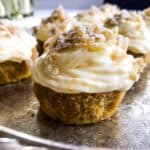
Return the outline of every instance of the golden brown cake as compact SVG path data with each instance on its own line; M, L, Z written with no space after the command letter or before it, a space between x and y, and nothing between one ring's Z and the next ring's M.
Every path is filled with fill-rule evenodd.
M52 38L57 35L63 32L65 28L68 18L68 17L64 9L60 6L61 7L56 8L49 17L46 18L42 20L41 24L38 26L34 28L34 33L37 39L38 43L37 48L39 52L40 56L42 54L44 50L43 46L45 41L49 38Z
M37 52L36 51L36 43L35 39L24 30L7 23L8 24L0 23L0 84L4 84L16 82L29 77L31 76L31 71L30 66L35 59L36 57Z
M25 61L24 61L20 63L8 61L6 62L0 63L0 84L4 84L14 82L20 81L22 79L28 78L31 74L30 70L28 66Z
M73 124L80 125L89 124L101 121L101 120L110 119L116 111L125 94L139 78L140 74L143 70L144 63L142 58L135 59L133 56L126 53L128 46L128 39L118 35L117 30L112 30L97 26L98 25L81 25L75 27L71 30L60 35L53 40L53 46L51 42L47 46L48 53L46 53L38 58L35 63L32 70L33 79L35 83L34 86L34 91L40 103L41 109L50 117L54 119L59 120L67 124Z
M57 93L57 92L50 90L50 89L35 83L34 86L34 91L40 103L41 108L47 115L56 120L59 120L67 124L72 124L81 125L99 122L101 120L110 119L112 115L116 112L116 110L124 97L125 93L126 92L117 92L117 91L106 93L86 94L87 93L71 94Z

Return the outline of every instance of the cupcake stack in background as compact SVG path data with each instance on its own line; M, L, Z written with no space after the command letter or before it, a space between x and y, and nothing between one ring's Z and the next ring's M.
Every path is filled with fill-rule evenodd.
M149 46L150 38L150 9L148 8L142 11L134 11L122 10L114 5L106 4L99 7L94 6L85 11L79 12L74 16L70 16L68 12L61 6L55 9L49 17L42 19L42 20L40 25L33 28L33 35L35 39L30 35L27 32L10 25L5 24L1 24L0 29L0 36L1 40L0 45L0 84L5 84L18 81L25 78L29 77L32 68L32 78L34 82L34 91L36 96L40 103L42 109L50 118L62 121L63 123L81 125L94 123L111 118L117 110L127 91L131 89L135 82L138 82L143 71L150 61L150 44ZM33 64L30 70L29 66L31 61ZM38 41L36 45L35 38ZM38 58L35 54L38 53Z

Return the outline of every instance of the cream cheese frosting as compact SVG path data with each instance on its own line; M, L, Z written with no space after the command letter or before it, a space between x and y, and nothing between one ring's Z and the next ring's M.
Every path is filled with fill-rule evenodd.
M20 61L27 60L31 60L32 54L32 49L35 48L36 44L36 40L28 33L25 30L18 27L12 26L11 24L7 23L2 23L1 21L0 26L0 62L9 61L22 62Z
M48 38L55 36L63 32L65 29L66 24L68 20L68 16L62 6L60 6L54 10L50 16L45 19L43 19L41 25L39 25L39 26L35 28L35 34L38 40L45 42Z
M112 18L108 20L106 24L108 26L106 27L111 27L118 26L119 28L119 33L129 38L129 50L133 52L133 53L142 54L146 54L150 52L150 39L149 35L150 33L143 19L140 14L136 12L123 10L119 15L116 15Z
M123 37L118 34L117 30L112 30L96 26L78 26L71 30L60 35L54 40L53 44L47 45L49 52L44 54L37 59L32 70L33 78L35 82L41 85L57 92L64 93L96 93L116 91L126 91L131 88L135 81L137 81L144 66L143 59L139 58L137 59L133 58L133 56L126 54L126 52L128 45L128 39Z

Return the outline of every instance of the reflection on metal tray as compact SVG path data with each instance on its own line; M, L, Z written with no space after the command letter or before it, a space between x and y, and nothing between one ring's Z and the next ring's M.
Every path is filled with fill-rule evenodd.
M150 85L150 66L146 68L139 82L137 82L133 88L128 92L125 98L118 111L112 120L106 121L101 122L93 125L83 126L70 126L64 125L58 122L52 121L39 110L39 105L32 91L32 84L31 80L27 80L13 85L0 86L0 124L20 131L41 137L59 142L63 142L68 144L81 145L93 147L98 147L128 149L146 149L150 148Z

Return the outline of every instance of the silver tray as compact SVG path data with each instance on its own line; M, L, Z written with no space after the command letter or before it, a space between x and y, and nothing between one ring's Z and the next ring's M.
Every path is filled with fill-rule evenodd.
M110 120L101 122L96 124L83 126L70 126L59 123L54 121L50 119L44 114L43 114L39 108L39 104L32 90L32 83L31 79L23 81L19 83L11 85L0 86L0 125L6 126L13 129L33 135L54 141L58 142L62 142L66 144L72 144L78 146L85 146L102 148L125 149L144 149L142 150L150 149L150 66L148 66L143 74L141 78L127 94L118 111L114 117Z

